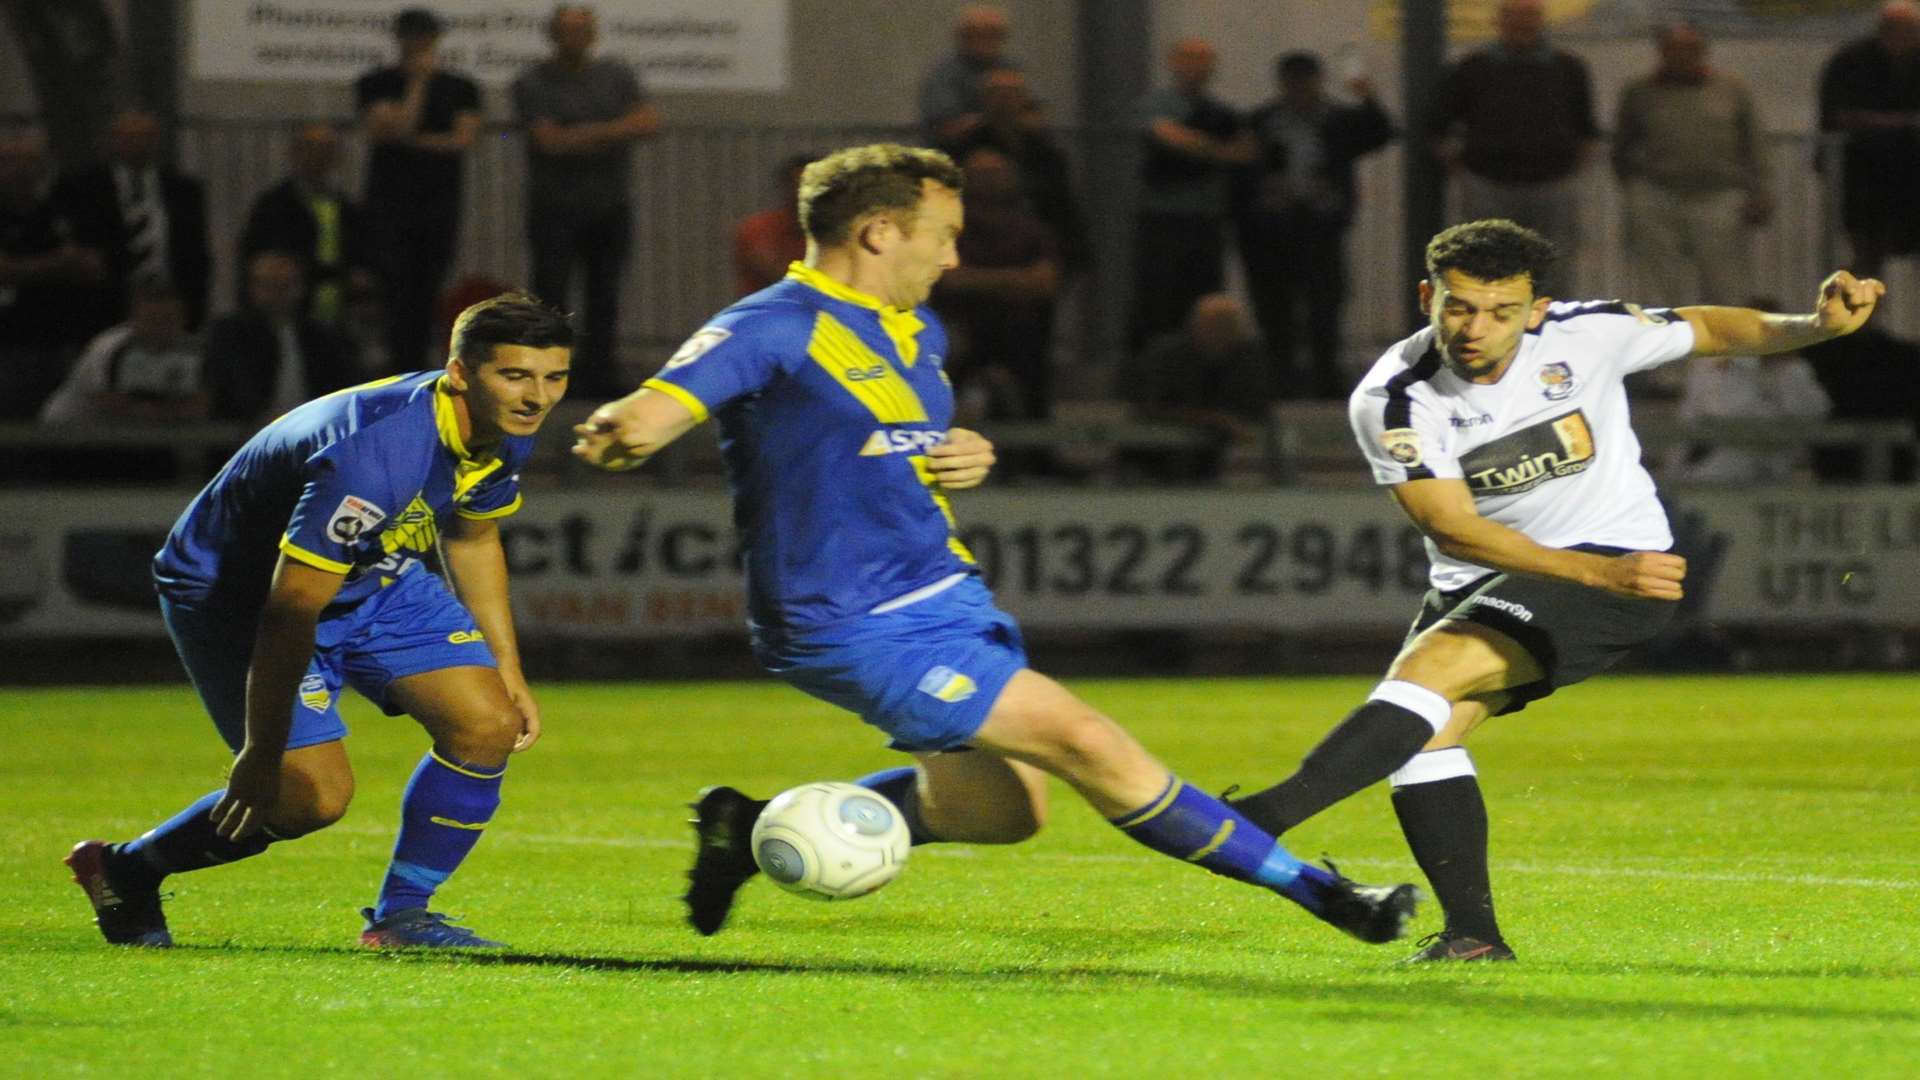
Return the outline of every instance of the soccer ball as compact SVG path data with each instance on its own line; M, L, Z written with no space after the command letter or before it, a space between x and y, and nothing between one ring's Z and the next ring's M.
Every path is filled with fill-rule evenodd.
M776 796L760 814L751 833L751 850L758 867L785 890L816 900L846 900L869 894L893 879L902 870L910 849L909 831L899 810L888 800L872 790L849 783L821 782L795 787Z

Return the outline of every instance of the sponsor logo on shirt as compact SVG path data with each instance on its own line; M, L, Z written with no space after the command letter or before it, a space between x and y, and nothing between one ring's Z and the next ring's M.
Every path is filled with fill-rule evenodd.
M334 541L343 545L352 545L364 535L376 529L387 517L386 512L372 502L349 494L341 502L329 518L325 531L326 535Z
M946 440L945 432L926 430L894 430L882 429L872 432L859 451L859 456L880 456L898 453L920 454Z
M448 635L447 639L449 643L457 645L481 642L485 641L483 632L476 630L457 631Z
M1531 622L1534 616L1530 609L1518 603L1489 595L1481 595L1473 598L1470 603L1477 606L1486 606L1506 613L1524 622Z
M1542 366L1537 375L1543 386L1543 396L1552 401L1561 401L1572 395L1577 388L1577 383L1569 365L1563 362L1552 362Z
M943 665L933 668L924 675L917 685L918 690L944 702L957 703L973 696L977 691L977 684L969 677Z
M1476 496L1509 496L1525 493L1553 479L1582 473L1592 465L1596 452L1593 435L1582 410L1576 410L1516 431L1472 450L1460 459L1465 480Z
M706 353L732 336L732 331L715 327L707 327L695 332L664 364L662 370L669 370L693 363Z
M1419 433L1411 428L1396 428L1383 431L1379 440L1387 454L1398 464L1408 467L1416 467L1422 463L1423 453Z
M316 674L308 674L300 682L298 691L301 704L311 711L324 712L329 705L331 694L322 677Z
M1493 415L1484 413L1477 416L1466 417L1456 416L1449 417L1451 426L1455 428L1468 428L1492 424L1494 420Z

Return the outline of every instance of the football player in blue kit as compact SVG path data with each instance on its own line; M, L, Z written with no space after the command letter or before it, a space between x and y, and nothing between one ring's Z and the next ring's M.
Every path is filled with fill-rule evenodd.
M84 840L66 858L109 943L145 946L172 945L158 890L167 876L245 859L340 820L354 791L337 697L350 685L392 715L412 715L433 739L405 791L395 852L360 941L370 947L500 946L428 909L428 902L471 850L496 810L508 757L539 738L539 712L520 668L497 520L520 508L519 475L541 423L566 391L573 334L565 315L529 296L508 294L467 307L454 324L446 369L389 378L315 399L275 420L246 443L180 516L153 562L161 613L187 673L234 758L225 788L207 793L139 838L121 843ZM438 550L447 580L424 565Z
M602 407L577 429L576 455L604 469L632 468L709 417L717 420L743 545L752 643L762 666L810 694L855 712L917 761L860 779L901 807L915 842L1013 843L1033 836L1047 817L1046 773L1061 777L1119 829L1156 851L1277 892L1361 940L1380 943L1399 937L1417 899L1413 886L1367 887L1303 862L1221 801L1176 777L1127 732L1054 681L1027 668L1019 629L995 604L956 529L946 492L979 485L993 462L992 446L976 434L952 428L953 394L942 369L946 332L923 304L941 273L957 264L955 241L962 227L961 173L939 152L877 144L840 151L806 167L798 199L809 254L780 282L720 312L635 393ZM717 786L695 803L698 847L687 898L690 922L703 934L720 930L739 888L757 871L748 844L763 802Z

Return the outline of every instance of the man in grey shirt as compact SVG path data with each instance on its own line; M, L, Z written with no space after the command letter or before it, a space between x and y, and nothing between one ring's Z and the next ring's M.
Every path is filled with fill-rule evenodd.
M1628 245L1646 295L1658 295L1669 303L1733 305L1745 302L1750 290L1749 227L1765 221L1769 208L1766 164L1760 146L1761 130L1750 93L1741 79L1706 64L1706 41L1698 29L1681 21L1658 31L1659 66L1653 73L1628 85L1620 99L1612 164L1624 188Z
M990 4L971 4L960 10L954 25L956 49L927 73L920 87L917 105L925 135L932 146L953 147L975 133L985 123L984 80L988 72L998 69L1020 68L1003 54L1010 31L1010 21L1004 9Z
M590 57L597 34L595 15L587 5L566 4L556 7L548 29L555 48L554 57L526 69L512 86L517 117L525 130L529 154L527 222L534 290L547 301L567 305L576 262L584 266L583 340L573 353L572 384L576 392L605 397L627 393L615 359L620 281L630 246L631 210L629 194L631 145L657 131L658 116L632 70L619 60Z

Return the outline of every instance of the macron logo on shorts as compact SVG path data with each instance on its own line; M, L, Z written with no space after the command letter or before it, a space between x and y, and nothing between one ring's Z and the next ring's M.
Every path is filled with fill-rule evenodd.
M977 684L969 677L943 665L933 668L924 675L917 685L919 691L947 703L957 703L972 697L977 690Z
M1530 609L1520 604L1497 597L1483 595L1473 598L1472 603L1476 605L1484 605L1507 613L1524 622L1530 622L1534 616Z

